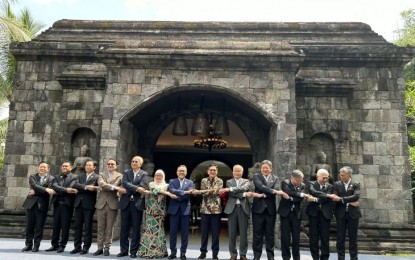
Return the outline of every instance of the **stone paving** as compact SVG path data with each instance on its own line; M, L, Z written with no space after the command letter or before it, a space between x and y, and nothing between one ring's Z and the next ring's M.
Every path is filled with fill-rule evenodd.
M129 257L117 258L116 255L119 251L119 241L114 241L110 251L111 255L107 257L102 256L92 256L92 253L97 249L96 244L93 244L89 254L85 256L79 255L80 254L73 255L69 253L73 248L73 243L69 243L64 253L58 254L55 252L45 252L44 250L50 247L50 240L43 240L40 249L41 250L37 253L28 252L24 253L20 251L24 246L24 239L18 239L0 238L0 260L6 260L10 259L17 260L23 259L28 260L40 260L73 259L81 260L86 259L130 259ZM415 255L403 257L399 256L385 256L377 255L359 254L359 260L400 260L415 259ZM187 255L187 259L196 259L199 255L199 245L196 240L191 240L189 244ZM221 239L221 250L219 254L219 259L229 259L229 253L226 251L227 247L227 239ZM309 251L301 251L301 260L312 260ZM275 260L280 260L282 259L280 250L276 250ZM248 259L253 259L253 254L252 250L248 250ZM329 260L333 260L337 259L337 254L332 253ZM211 259L211 252L208 252L207 259ZM266 259L264 250L262 259ZM346 260L350 259L347 255Z

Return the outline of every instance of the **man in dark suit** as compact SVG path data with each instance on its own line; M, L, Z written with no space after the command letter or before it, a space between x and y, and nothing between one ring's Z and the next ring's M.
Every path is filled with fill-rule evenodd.
M313 260L328 260L330 255L329 246L330 223L332 218L333 213L332 200L328 197L332 192L332 185L328 183L329 177L329 172L325 169L319 169L316 175L317 181L311 181L309 185L309 193L314 197L313 200L308 199L309 202L306 211L309 221L309 240L310 250ZM319 251L319 239L321 242L321 255Z
M131 169L125 170L122 179L122 184L126 192L121 195L119 206L121 210L120 248L120 252L117 257L127 256L130 251L130 258L136 258L138 249L139 250L141 226L145 201L144 193L147 188L148 190L148 173L140 169L143 162L143 158L139 156L134 156L131 162ZM131 245L129 242L128 236L130 232L132 229L132 234Z
M278 177L272 174L272 163L268 160L261 161L261 172L254 175L253 180L255 190L252 208L253 232L253 243L254 259L260 259L262 254L263 238L265 234L267 258L269 260L274 260L275 231L276 215L277 211L276 206L276 195L282 196L288 198L288 195L284 192L280 190L280 182Z
M248 223L251 212L251 204L248 198L252 196L250 189L250 184L249 180L242 178L243 172L243 168L240 164L233 167L233 178L226 181L226 187L222 190L228 193L227 203L225 207L224 213L228 214L229 247L229 251L231 255L231 260L237 260L238 252L236 248L236 239L239 229L240 243L239 250L240 260L247 260L248 241L247 237Z
M311 257L315 260L328 260L330 256L329 244L330 234L330 222L333 215L333 203L329 197L332 192L332 185L328 183L329 177L329 172L325 169L319 169L316 175L317 181L311 181L308 188L310 195L314 197L313 199L307 199L308 203L307 208L308 221L310 230L309 237ZM319 240L321 243L321 254L319 251Z
M94 173L97 163L91 159L87 159L85 163L85 173L80 174L78 181L74 186L78 191L74 204L75 209L74 218L74 249L69 253L74 254L78 253L87 254L92 242L92 232L93 218L95 211L95 206L97 194L97 190L99 189L98 182L98 174ZM82 249L82 239L84 244Z
M176 244L178 231L180 226L181 233L181 237L180 258L184 260L186 259L186 252L188 244L188 235L189 223L191 211L191 206L190 202L191 194L193 190L193 183L190 179L185 178L187 174L187 169L185 165L180 165L177 169L177 174L178 178L169 180L169 191L177 196L177 199L172 199L168 207L167 212L170 216L170 247L171 253L168 257L168 259L175 259L177 252Z
M49 206L49 196L54 194L56 192L51 187L55 178L48 174L50 169L48 163L41 162L38 166L38 171L36 174L32 174L29 178L29 184L30 188L29 193L24 202L23 206L26 212L26 237L25 246L21 251L29 251L38 252L39 250L40 243L43 237L43 231Z
M299 248L301 221L301 203L305 197L312 199L312 196L304 193L305 185L303 182L304 174L299 170L294 170L291 174L290 179L286 179L281 182L281 189L290 196L287 198L282 198L279 205L278 212L280 216L281 230L281 251L283 260L288 260L291 258L290 247L290 239L292 244L292 254L293 260L300 260L300 252Z
M352 181L352 175L353 171L350 167L346 166L340 169L339 176L341 180L334 183L333 186L333 193L330 197L336 202L334 214L336 218L337 240L336 246L339 260L345 260L345 243L346 229L348 233L350 260L357 260L358 258L357 238L359 219L362 216L359 208L360 188L360 183Z
M63 253L68 241L69 236L70 224L72 218L74 206L74 201L77 190L73 188L78 178L78 176L72 173L71 174L72 166L70 161L65 161L61 167L61 175L56 176L56 180L52 186L55 191L51 201L54 206L53 215L53 230L51 244L53 245L45 251L57 251L57 253Z

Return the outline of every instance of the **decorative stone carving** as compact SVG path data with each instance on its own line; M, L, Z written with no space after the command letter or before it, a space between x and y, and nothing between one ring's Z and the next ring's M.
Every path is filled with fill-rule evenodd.
M81 156L77 157L74 162L73 165L73 172L78 175L85 173L85 167L86 161L93 158L89 157L89 147L86 145L82 145L81 148Z
M323 152L325 151L321 151L317 153L317 163L312 166L312 170L310 176L310 180L314 181L315 179L316 181L316 174L319 169L326 169L329 173L330 180L333 181L333 177L332 168L328 163L327 165L327 155Z

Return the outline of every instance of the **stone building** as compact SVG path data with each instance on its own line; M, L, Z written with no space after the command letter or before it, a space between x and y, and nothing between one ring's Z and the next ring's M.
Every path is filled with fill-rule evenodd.
M36 171L36 165L41 161L48 161L56 172L63 160L78 157L80 145L87 144L90 149L90 157L98 159L101 171L107 158L117 158L122 168L128 167L132 155L139 154L152 160L155 167L165 169L169 177L174 176L177 165L187 164L190 172L200 163L207 160L218 160L229 166L239 162L247 169L259 160L270 159L274 164L274 173L283 178L296 168L300 168L309 177L318 153L325 152L334 179L339 168L347 164L354 169L354 178L361 182L362 194L361 205L364 217L361 222L362 237L391 228L409 228L412 217L412 209L404 101L403 66L413 57L413 49L400 48L387 42L367 25L360 23L286 23L166 22L87 21L61 20L30 42L12 44L11 48L17 60L17 70L10 110L9 124L0 208L12 212L19 212L28 187L27 176ZM199 112L207 113L214 123L221 116L225 116L230 126L230 136L220 136L227 141L227 149L210 151L193 147L193 136L172 136L171 127L179 116L183 116L189 125Z

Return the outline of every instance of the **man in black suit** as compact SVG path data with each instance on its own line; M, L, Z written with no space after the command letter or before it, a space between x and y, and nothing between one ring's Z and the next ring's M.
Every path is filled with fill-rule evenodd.
M94 173L97 163L91 159L87 159L85 163L85 172L80 175L74 186L78 191L74 204L75 209L74 216L74 249L69 253L74 254L78 253L87 254L92 242L92 232L93 218L95 211L95 206L97 194L97 190L99 190L98 181L98 174ZM82 239L84 244L82 249Z
M315 198L309 201L306 212L309 220L309 240L310 250L313 260L328 260L330 255L329 246L330 223L333 215L333 203L329 197L332 192L332 185L328 183L329 177L329 172L325 169L319 169L316 175L317 181L311 181L309 185L309 193ZM321 242L321 255L319 251L319 239Z
M352 176L353 170L347 166L343 166L338 173L341 180L334 183L333 186L333 193L330 197L336 202L334 214L336 218L337 240L336 246L339 260L345 260L345 243L346 229L348 233L350 260L357 260L358 258L357 238L359 219L362 216L359 208L360 188L360 183L352 181Z
M261 258L263 243L263 238L265 234L267 256L268 260L273 260L274 258L275 230L276 216L277 211L276 206L276 195L282 196L288 198L288 195L284 192L280 190L280 185L279 178L272 174L272 162L268 160L261 161L261 172L254 175L253 180L255 189L252 209L253 231L253 243L254 259L256 260Z
M41 162L38 166L38 171L36 174L32 174L29 178L29 184L30 188L29 193L24 202L23 206L26 212L26 237L25 246L21 251L29 251L38 252L39 250L40 243L43 237L43 231L49 206L49 196L54 194L56 192L51 187L55 178L48 174L50 169L48 163Z
M301 221L301 203L305 197L312 199L312 196L304 193L305 185L303 182L304 174L299 170L294 170L291 174L290 179L286 179L281 182L281 189L290 196L287 198L282 198L279 205L278 212L280 216L281 230L281 251L283 260L288 260L291 258L290 247L290 238L292 245L292 256L294 260L300 260L300 252L299 248Z
M57 251L57 253L63 253L68 241L69 236L70 224L73 213L74 205L74 201L77 190L73 188L78 178L78 176L72 173L71 174L72 166L70 161L65 161L61 167L61 174L55 177L56 179L52 186L55 191L55 193L51 201L54 206L53 217L53 230L51 244L52 246L45 251Z
M143 162L143 158L139 156L134 156L131 162L131 169L125 170L123 175L122 182L123 188L118 191L121 195L119 206L121 210L121 219L120 242L120 252L117 257L127 256L130 251L130 258L136 258L140 243L140 233L144 207L145 207L145 200L144 193L147 188L148 190L148 173L140 169ZM132 238L130 245L128 237L131 228L132 232Z

